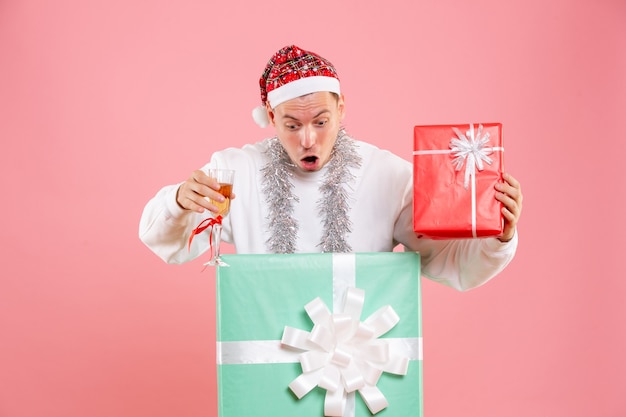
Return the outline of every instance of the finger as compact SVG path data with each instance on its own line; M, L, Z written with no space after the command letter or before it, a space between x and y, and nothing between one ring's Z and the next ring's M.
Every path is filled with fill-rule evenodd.
M521 187L519 183L514 178L510 177L514 185L507 182L498 182L495 186L496 190L507 195L515 200L520 207L523 199L521 191Z
M205 179L198 175L198 172L194 172L187 181L184 182L179 188L177 192L177 201L180 206L187 209L202 213L206 209L210 210L215 206L209 205L209 201L203 199L207 195L213 198L220 198L213 194L218 194L202 182Z
M496 199L503 204L503 209L506 209L508 213L511 213L515 218L519 217L519 214L521 210L521 207L516 199L507 194L499 191L496 195Z
M207 210L215 214L217 214L221 209L216 205L224 202L225 198L223 195L218 192L208 188L208 191L206 191L206 195L201 195L198 193L194 193L192 197L190 197L191 204L192 204L198 207L198 211L202 211Z
M176 201L183 209L192 210L200 213L204 212L207 207L201 203L201 198L194 189L196 184L192 181L187 181L180 186L177 193L177 197Z
M191 200L189 200L188 203L189 209L198 213L203 213L208 209L202 205L200 205Z
M208 189L219 190L219 183L213 178L209 176L201 170L195 170L192 174L189 180L194 183L200 187L194 187L194 191L203 196L208 194Z
M504 226L502 235L499 239L504 242L508 241L512 239L515 233L518 218L504 206L501 211L504 221Z
M509 173L504 173L503 178L508 186L506 192L514 198L515 198L519 205L521 205L523 197L522 192L521 186L520 182L516 179Z
M521 189L521 185L519 181L516 179L510 174L505 172L504 174L503 172L503 178L508 184L517 189Z
M208 197L213 200L223 202L224 198L221 193L219 193L221 187L219 182L216 179L209 176L202 170L197 170L192 174L193 181L198 185L193 187L193 190L201 197Z
M197 212L202 213L207 210L215 214L217 214L221 209L213 203L219 200L223 200L224 198L221 194L211 191L209 196L201 196L196 193L190 194L192 195L186 197L182 197L184 207Z
M504 219L509 223L514 226L517 222L518 217L515 214L515 213L506 207L502 207L504 208L500 209Z

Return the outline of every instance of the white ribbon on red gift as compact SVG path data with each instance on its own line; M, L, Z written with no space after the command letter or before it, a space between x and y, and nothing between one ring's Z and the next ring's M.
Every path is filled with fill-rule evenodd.
M482 124L478 124L478 130L475 134L474 128L474 124L470 124L470 127L464 135L456 126L451 128L458 137L450 139L450 150L417 150L412 153L416 155L441 154L450 154L454 158L452 162L456 171L460 171L465 165L464 180L464 189L470 187L471 193L471 205L472 237L477 238L476 225L476 190L475 184L476 170L481 171L484 169L483 161L490 165L493 161L489 156L496 151L504 151L503 147L485 146L489 144L489 132L483 132L483 128Z
M474 178L476 174L476 170L481 171L484 169L483 160L489 164L493 162L489 155L494 152L494 147L488 147L485 145L489 143L489 131L482 135L483 126L479 123L478 131L475 135L473 123L468 130L465 135L457 127L451 127L457 136L457 138L451 138L450 146L452 155L454 157L453 162L456 170L460 171L465 164L464 188L468 189L471 177L472 181L474 185Z
M332 315L324 302L318 297L304 307L314 324L311 332L286 326L281 341L269 340L230 342L218 342L217 350L218 364L287 363L300 362L303 373L290 383L289 387L297 397L301 398L317 386L327 390L324 407L324 416L355 417L354 393L358 391L370 411L374 414L387 407L388 401L376 385L383 372L406 375L409 360L422 360L422 338L378 338L398 324L399 318L391 306L383 306L361 323L360 318L364 300L364 291L355 287L355 254L333 254L333 310L338 312Z

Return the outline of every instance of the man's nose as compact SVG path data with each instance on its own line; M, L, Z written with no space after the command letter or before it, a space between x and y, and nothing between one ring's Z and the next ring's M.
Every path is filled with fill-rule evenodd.
M316 139L316 134L310 127L306 127L303 131L303 136L301 140L301 146L306 149L312 148L315 143Z

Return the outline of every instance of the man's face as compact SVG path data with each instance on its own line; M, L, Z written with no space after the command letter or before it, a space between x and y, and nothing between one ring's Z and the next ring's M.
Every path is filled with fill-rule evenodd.
M344 103L343 96L338 97L330 92L317 92L290 100L280 104L274 110L268 109L268 115L271 122L275 127L279 140L287 152L291 160L300 169L304 171L318 171L328 162L339 131L341 122L344 117Z

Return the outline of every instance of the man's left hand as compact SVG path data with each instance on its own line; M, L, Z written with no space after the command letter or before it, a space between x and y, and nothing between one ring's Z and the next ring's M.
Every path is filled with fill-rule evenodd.
M504 220L504 224L503 235L498 239L503 242L506 242L512 239L515 233L517 223L520 217L522 209L522 202L523 198L520 183L514 177L507 173L503 173L504 182L500 182L496 184L495 188L497 191L495 198L503 204L502 213Z

